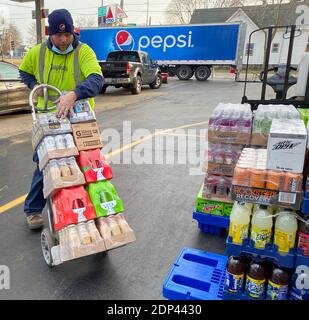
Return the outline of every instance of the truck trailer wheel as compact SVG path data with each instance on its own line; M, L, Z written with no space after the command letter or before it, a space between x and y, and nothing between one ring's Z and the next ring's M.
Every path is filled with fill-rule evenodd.
M176 74L180 81L181 80L188 80L193 76L193 72L191 67L189 66L183 65L185 66L181 66L177 69Z
M200 66L196 68L195 73L195 78L199 81L204 81L208 79L211 73L211 71L209 67L205 66Z
M131 92L133 94L139 94L141 93L141 89L142 85L141 78L138 74L137 77L135 79L133 85L132 83Z

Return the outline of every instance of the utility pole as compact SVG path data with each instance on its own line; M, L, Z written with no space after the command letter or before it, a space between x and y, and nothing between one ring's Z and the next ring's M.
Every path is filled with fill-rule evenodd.
M123 9L124 7L124 0L120 0L120 8ZM119 20L121 24L123 22L123 18L121 18Z
M42 42L42 31L41 14L41 8L42 10L41 4L41 0L35 0L35 6L36 20L36 24L37 42L38 44Z
M148 21L149 7L149 0L147 0L147 9L146 22L146 27L148 25Z

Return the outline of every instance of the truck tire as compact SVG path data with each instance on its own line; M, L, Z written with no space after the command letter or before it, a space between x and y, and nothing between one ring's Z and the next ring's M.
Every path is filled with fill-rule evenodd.
M104 85L103 86L100 93L103 94L106 92L107 87L108 86Z
M155 81L153 83L149 84L150 88L153 89L159 89L161 87L162 83L162 79L160 74L157 74L155 78Z
M137 75L135 79L134 78L134 82L131 87L131 93L135 95L140 94L141 92L142 83L140 75Z
M188 80L193 76L193 72L191 67L186 65L182 66L181 66L177 69L176 74L179 80Z
M196 68L195 73L195 78L199 81L206 81L209 77L211 73L211 71L209 67L205 66L200 66Z

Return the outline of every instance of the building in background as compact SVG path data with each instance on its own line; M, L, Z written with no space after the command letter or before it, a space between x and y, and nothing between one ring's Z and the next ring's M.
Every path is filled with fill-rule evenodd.
M191 19L190 24L210 23L235 22L243 22L247 24L243 59L243 64L247 64L247 55L249 55L249 65L263 65L264 50L266 43L266 37L264 31L258 31L252 37L250 47L249 44L249 37L252 31L257 29L274 25L299 25L299 31L295 32L298 36L295 39L292 59L291 61L293 65L298 65L301 57L306 47L309 37L309 0L305 1L293 1L287 4L273 5L246 6L242 7L217 8L205 9L196 9L193 13ZM289 41L284 30L278 30L275 35L272 42L270 60L271 65L282 63L286 63Z

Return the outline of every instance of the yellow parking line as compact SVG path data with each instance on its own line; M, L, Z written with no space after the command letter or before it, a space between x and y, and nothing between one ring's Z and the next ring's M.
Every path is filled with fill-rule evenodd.
M21 204L25 201L27 194L26 194L22 196L21 196L18 198L9 202L6 204L2 206L0 206L0 214L6 211L11 209L12 208Z
M196 126L203 125L208 123L208 121L204 121L196 123L187 125L180 126L173 128L162 130L135 141L113 152L111 152L105 155L105 158L108 159L114 156L134 147L134 146L144 142L151 139L155 136L168 133L178 129L182 129ZM27 194L25 194L13 200L2 206L0 206L0 214L1 214L21 204L26 200Z

